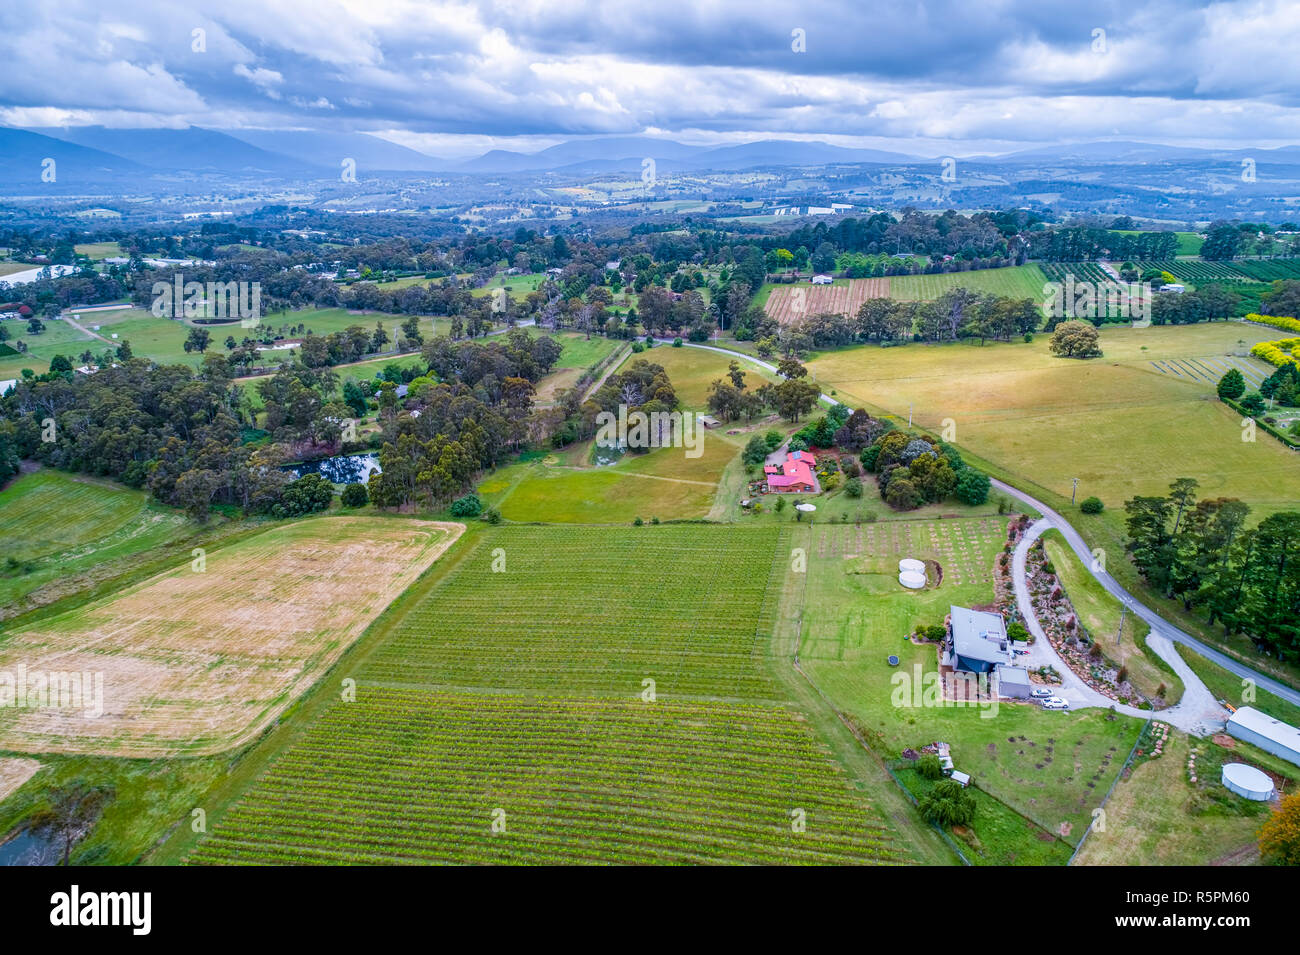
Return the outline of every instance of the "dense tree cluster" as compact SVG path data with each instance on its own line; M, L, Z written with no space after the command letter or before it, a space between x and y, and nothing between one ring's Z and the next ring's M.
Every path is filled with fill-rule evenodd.
M952 497L972 506L982 504L987 500L991 482L986 475L965 463L956 448L927 435L916 435L901 431L889 431L862 452L861 459L863 466L877 474L881 497L896 510L909 510Z
M1246 634L1261 650L1292 662L1300 658L1300 513L1283 511L1267 516L1255 526L1248 529L1249 506L1232 498L1197 499L1198 481L1182 477L1172 483L1166 496L1137 496L1125 503L1128 548L1139 571L1151 585L1169 597L1180 598L1187 609L1204 609L1212 624L1222 624L1225 634Z

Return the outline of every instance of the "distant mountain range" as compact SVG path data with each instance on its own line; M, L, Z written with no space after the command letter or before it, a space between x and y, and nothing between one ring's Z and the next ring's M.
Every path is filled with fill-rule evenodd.
M354 160L358 176L415 176L435 174L501 177L526 174L599 175L605 173L640 175L646 160L653 159L658 174L840 164L929 165L938 160L900 152L840 147L818 141L764 140L725 146L698 146L647 136L589 137L567 141L533 153L493 150L469 160L443 160L365 133L291 130L131 129L64 127L33 129L0 128L0 191L13 195L42 191L78 192L112 188L134 192L183 191L187 182L204 188L210 180L337 180L344 160ZM1023 171L1038 166L1130 166L1168 164L1214 164L1245 159L1300 167L1300 145L1273 149L1206 149L1121 141L1104 141L1037 148L998 155L964 157L963 162ZM54 169L54 183L40 179L45 168Z

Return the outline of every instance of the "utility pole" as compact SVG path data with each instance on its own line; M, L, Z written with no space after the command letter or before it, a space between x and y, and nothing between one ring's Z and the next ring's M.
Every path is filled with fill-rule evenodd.
M1072 478L1072 496L1071 500L1072 506L1075 502L1075 496L1077 491L1077 487L1079 480L1078 478Z
M1121 607L1121 615L1118 630L1116 636L1116 645L1118 646L1121 642L1122 633L1127 609L1127 605L1123 604Z
M909 413L908 428L910 429L912 426L913 408L913 404L909 401Z

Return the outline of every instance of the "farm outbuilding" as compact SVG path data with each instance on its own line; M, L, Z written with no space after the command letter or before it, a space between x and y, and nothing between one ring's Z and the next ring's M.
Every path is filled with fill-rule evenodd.
M1238 708L1227 721L1226 727L1228 734L1300 766L1300 729L1269 716L1249 706Z
M1274 786L1270 777L1259 769L1242 763L1228 763L1223 766L1221 780L1223 785L1231 791L1247 799L1255 801L1266 801L1272 798L1274 793Z

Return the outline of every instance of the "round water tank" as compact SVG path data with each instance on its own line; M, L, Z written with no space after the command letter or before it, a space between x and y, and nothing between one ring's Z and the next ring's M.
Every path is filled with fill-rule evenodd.
M924 562L920 560L910 558L900 559L898 566L900 571L907 571L924 574L926 570Z
M1229 790L1247 799L1258 801L1270 800L1274 792L1273 783L1269 776L1260 770L1242 763L1227 763L1222 768L1222 783Z
M902 585L911 589L920 589L926 586L927 579L924 574L913 571L901 571L898 578Z

